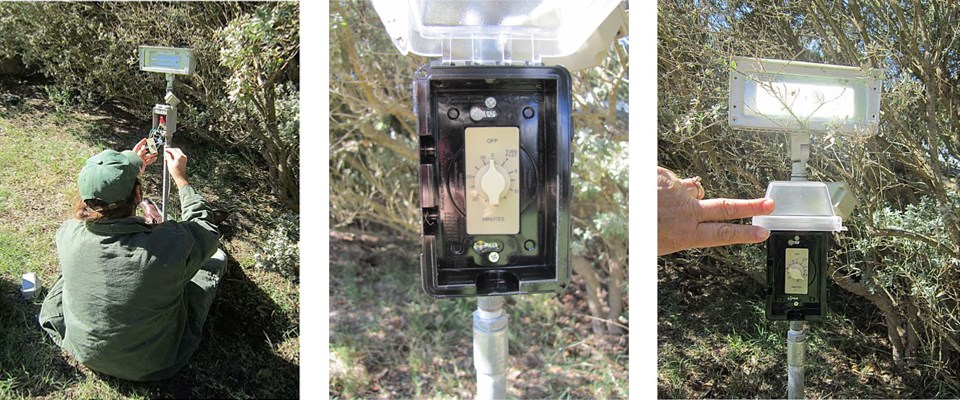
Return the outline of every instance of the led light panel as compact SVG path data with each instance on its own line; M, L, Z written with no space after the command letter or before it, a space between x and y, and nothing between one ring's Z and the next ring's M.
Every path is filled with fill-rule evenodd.
M177 48L150 46L139 46L138 48L140 69L144 71L184 75L188 75L192 73L195 67L194 50L185 48Z
M834 129L842 131L865 130L875 130L878 123L881 87L878 70L865 70L853 67L790 61L734 57L731 63L729 99L728 106L730 127L742 129L773 130L808 130L823 131Z

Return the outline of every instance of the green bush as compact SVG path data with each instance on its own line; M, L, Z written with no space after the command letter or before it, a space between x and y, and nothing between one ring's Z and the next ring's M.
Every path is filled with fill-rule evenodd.
M330 217L332 227L354 227L387 230L415 241L419 235L421 216L418 179L417 122L412 110L412 84L414 72L429 60L412 55L403 56L397 51L372 7L360 2L331 3L330 104L330 168L331 172ZM624 319L628 234L628 171L627 164L628 60L625 41L612 44L609 55L600 67L573 73L575 156L572 179L574 198L571 206L576 273L586 275L596 320L607 319L614 322ZM609 311L602 315L598 300L602 283L606 284ZM619 327L611 322L606 330L619 334ZM598 322L594 329L603 331Z
M413 72L427 60L416 56L402 57L387 36L373 8L360 3L332 3L331 7L330 84L330 145L331 193L330 202L331 226L340 227L352 224L386 228L412 239L419 233L418 167L416 121L412 111L411 89Z
M960 86L955 67L960 61L954 45L942 39L939 32L954 32L957 5L933 2L798 2L766 3L709 1L705 2L660 2L658 18L658 163L684 176L702 176L709 197L752 198L762 196L768 181L790 179L788 135L774 132L744 132L731 129L726 122L729 57L749 56L870 67L884 71L879 132L815 133L808 170L812 180L845 181L861 203L845 224L850 230L835 236L828 273L834 284L875 304L886 326L893 360L900 366L928 366L936 374L955 369L960 359L960 280L956 279L960 241L958 182L960 108ZM765 267L756 245L687 252L672 256L702 263L705 257L760 279Z
M299 33L298 5L290 1L258 8L252 13L235 18L217 36L221 44L220 63L231 71L226 81L227 102L218 103L225 111L220 121L240 128L228 131L224 134L241 143L251 138L266 160L271 172L279 198L293 209L298 211L299 187L299 89L298 85Z
M154 103L162 102L165 80L157 74L139 71L137 64L137 47L143 44L192 48L196 51L197 67L194 75L177 77L175 92L181 100L179 125L182 132L218 144L221 148L241 151L256 164L265 165L277 198L292 211L298 210L299 144L299 8L296 2L254 3L202 2L196 3L173 3L108 2L100 3L0 3L0 59L19 55L31 73L39 73L52 80L51 101L63 105L112 103L146 120Z
M282 217L274 224L275 228L270 232L267 242L261 247L261 251L255 254L255 268L276 272L287 278L295 278L299 273L300 260L299 255L299 242L300 238L299 217L296 213Z

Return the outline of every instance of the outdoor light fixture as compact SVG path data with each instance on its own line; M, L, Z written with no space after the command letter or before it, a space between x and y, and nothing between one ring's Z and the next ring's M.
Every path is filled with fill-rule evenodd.
M735 57L730 62L729 122L731 127L742 129L788 131L791 136L791 181L770 182L766 196L775 200L776 208L772 215L755 217L753 223L772 231L767 243L767 318L773 320L805 320L821 318L825 315L827 250L831 233L844 230L840 214L847 216L856 202L843 183L806 182L806 167L811 145L810 133L814 131L871 131L876 129L879 115L880 82L876 71L851 67L790 61Z
M729 125L734 128L745 129L790 131L801 130L823 131L828 130L847 131L875 129L879 116L881 84L876 72L855 67L808 63L804 62L735 57L731 60L729 104Z
M788 131L791 137L791 181L770 182L766 195L778 204L773 214L754 218L753 223L771 230L771 235L767 241L767 318L773 320L806 320L823 318L826 308L826 264L830 233L844 230L840 214L847 216L856 202L843 183L806 182L806 164L810 154L811 131L871 131L876 129L879 115L880 82L877 71L851 67L791 61L735 57L730 62L729 123L732 128L756 130ZM833 209L836 203L842 212Z
M138 49L138 57L140 70L149 72L164 73L166 81L166 86L164 98L165 103L155 105L152 114L152 128L147 138L147 143L149 151L154 154L162 153L162 147L171 145L173 136L177 131L178 118L177 113L177 106L181 101L173 94L173 85L176 75L189 75L193 73L196 65L195 51L188 48L177 48L141 45ZM161 212L160 222L167 219L167 206L169 198L170 185L165 156L159 156L163 161L163 168Z
M144 71L172 74L188 75L192 73L195 68L196 62L194 54L194 50L186 48L176 48L153 46L138 46L138 56L140 69Z
M767 131L786 131L790 134L791 180L770 182L765 195L777 204L771 215L753 217L753 224L768 229L771 233L766 242L766 317L770 320L790 320L790 327L787 336L788 399L803 398L805 344L807 332L805 321L822 319L826 315L828 250L832 233L844 231L842 217L848 217L857 202L843 182L807 182L806 166L810 153L812 132L875 132L878 127L882 72L871 69L791 61L735 57L730 61L728 119L731 128Z

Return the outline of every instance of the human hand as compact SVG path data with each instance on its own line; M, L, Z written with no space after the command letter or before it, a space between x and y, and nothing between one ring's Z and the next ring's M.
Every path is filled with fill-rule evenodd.
M153 163L157 160L158 156L157 154L150 154L147 144L147 138L143 138L135 145L132 151L136 154L142 159L143 165L140 172L143 173L146 167L147 166Z
M165 147L164 154L167 169L179 188L189 185L188 184L186 172L187 166L187 156L178 148Z
M161 212L155 203L148 199L143 199L139 204L139 206L144 215L144 218L147 224L157 224L162 222Z
M664 168L658 167L658 255L664 255L691 248L699 248L748 243L758 243L767 239L770 231L758 226L714 222L769 214L773 212L775 206L772 199L763 198L750 200L720 199L702 200L705 194L698 178L679 179L674 173Z

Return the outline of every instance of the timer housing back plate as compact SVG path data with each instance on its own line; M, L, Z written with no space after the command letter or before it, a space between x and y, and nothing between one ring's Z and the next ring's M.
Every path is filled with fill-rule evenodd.
M571 77L563 67L516 66L450 66L434 63L420 68L414 78L414 106L418 121L421 199L423 232L421 262L422 282L425 292L434 297L459 297L483 295L505 295L558 291L569 282L570 199L571 139Z
M827 252L832 232L800 231L772 231L766 243L767 253L767 296L766 314L767 320L820 320L826 315L827 281L826 277L827 265Z

